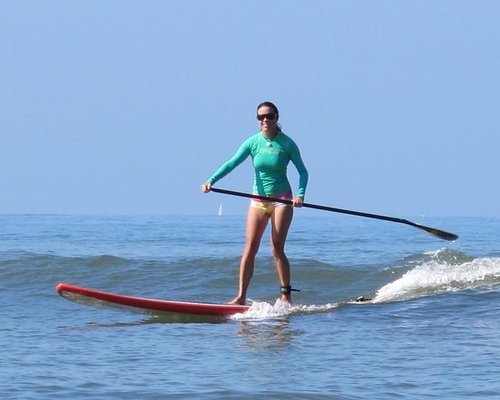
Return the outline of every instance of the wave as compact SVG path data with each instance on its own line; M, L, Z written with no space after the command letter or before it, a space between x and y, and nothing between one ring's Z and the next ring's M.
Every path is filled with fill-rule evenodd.
M500 284L500 258L487 257L479 258L474 258L459 252L448 249L444 249L430 253L426 253L425 259L419 261L417 265L411 268L400 277L378 289L373 299L373 303L406 300L429 295L495 286Z
M284 311L273 303L279 295L273 260L269 258L259 258L249 294L254 300L255 319L263 315L284 315L327 311L362 295L373 299L375 303L406 300L436 294L488 287L497 287L500 283L500 257L475 257L447 248L425 253L417 253L383 265L340 266L310 259L293 260L293 285L302 291L293 298L299 304L314 304ZM33 294L46 296L53 295L53 286L62 281L118 293L154 298L209 302L223 302L233 297L236 286L239 257L220 258L216 257L188 258L174 260L136 259L105 255L71 257L23 252L1 252L0 257L0 288L8 292L21 290Z
M24 294L48 296L54 295L54 286L61 281L114 292L141 296L199 301L216 301L233 295L234 280L238 259L234 258L223 259L205 258L196 258L176 260L127 258L110 255L78 256L72 257L50 254L40 254L22 251L0 252L0 290L12 296L21 290ZM231 289L231 293L221 294L221 291Z
M483 257L475 258L464 253L446 248L431 252L415 254L404 258L401 262L390 267L372 270L366 269L355 271L349 275L346 270L332 271L330 277L345 278L335 282L335 288L340 290L341 286L348 286L342 298L337 302L328 302L324 304L302 305L291 305L282 303L278 300L274 304L260 301L252 303L252 308L246 313L231 317L238 320L260 320L285 318L292 315L302 315L328 312L348 304L352 304L356 296L354 292L362 287L361 281L381 282L392 276L392 281L384 284L371 297L374 303L380 303L411 300L417 298L451 292L455 293L460 291L497 288L500 284L500 258L494 257ZM321 276L326 277L326 269Z

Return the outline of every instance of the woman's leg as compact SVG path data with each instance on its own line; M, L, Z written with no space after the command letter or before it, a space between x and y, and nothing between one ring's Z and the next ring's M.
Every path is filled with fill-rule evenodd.
M275 257L276 269L281 286L290 286L290 265L285 253L285 245L288 232L293 216L293 207L289 206L279 206L275 208L271 219L272 225L271 243L274 259ZM291 301L291 294L281 294L281 300L289 302Z
M254 266L255 258L259 248L262 237L270 217L262 210L255 207L249 207L247 220L246 237L246 242L244 252L241 258L239 276L239 288L238 295L229 303L234 304L245 304L247 291L254 271Z

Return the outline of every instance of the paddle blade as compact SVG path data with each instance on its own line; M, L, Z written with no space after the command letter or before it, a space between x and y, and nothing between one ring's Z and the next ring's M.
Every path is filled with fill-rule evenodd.
M414 226L428 233L441 239L449 241L453 241L458 240L459 236L453 233L448 232L440 230L435 228L424 226L417 224Z

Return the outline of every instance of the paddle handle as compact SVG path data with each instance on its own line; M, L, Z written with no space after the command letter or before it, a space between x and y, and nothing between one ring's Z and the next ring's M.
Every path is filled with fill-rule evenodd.
M326 211L341 213L358 216L372 218L381 219L390 221L395 222L402 222L403 220L399 218L390 217L379 215L362 212L343 209L320 205L308 203L304 202L301 207L304 207ZM284 204L293 205L293 201L289 200L276 198L263 196L252 194L217 188L212 187L211 191L218 193L231 195L262 200L264 201L279 202Z

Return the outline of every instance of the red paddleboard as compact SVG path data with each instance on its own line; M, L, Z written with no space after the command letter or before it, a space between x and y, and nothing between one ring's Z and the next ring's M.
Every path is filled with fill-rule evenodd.
M154 314L159 313L171 313L189 316L225 317L240 313L246 312L250 306L242 305L220 304L192 302L173 301L143 298L123 295L81 287L65 283L61 283L56 286L57 293L66 299L80 303L92 305L106 305L126 307L130 307L139 311L146 312Z

